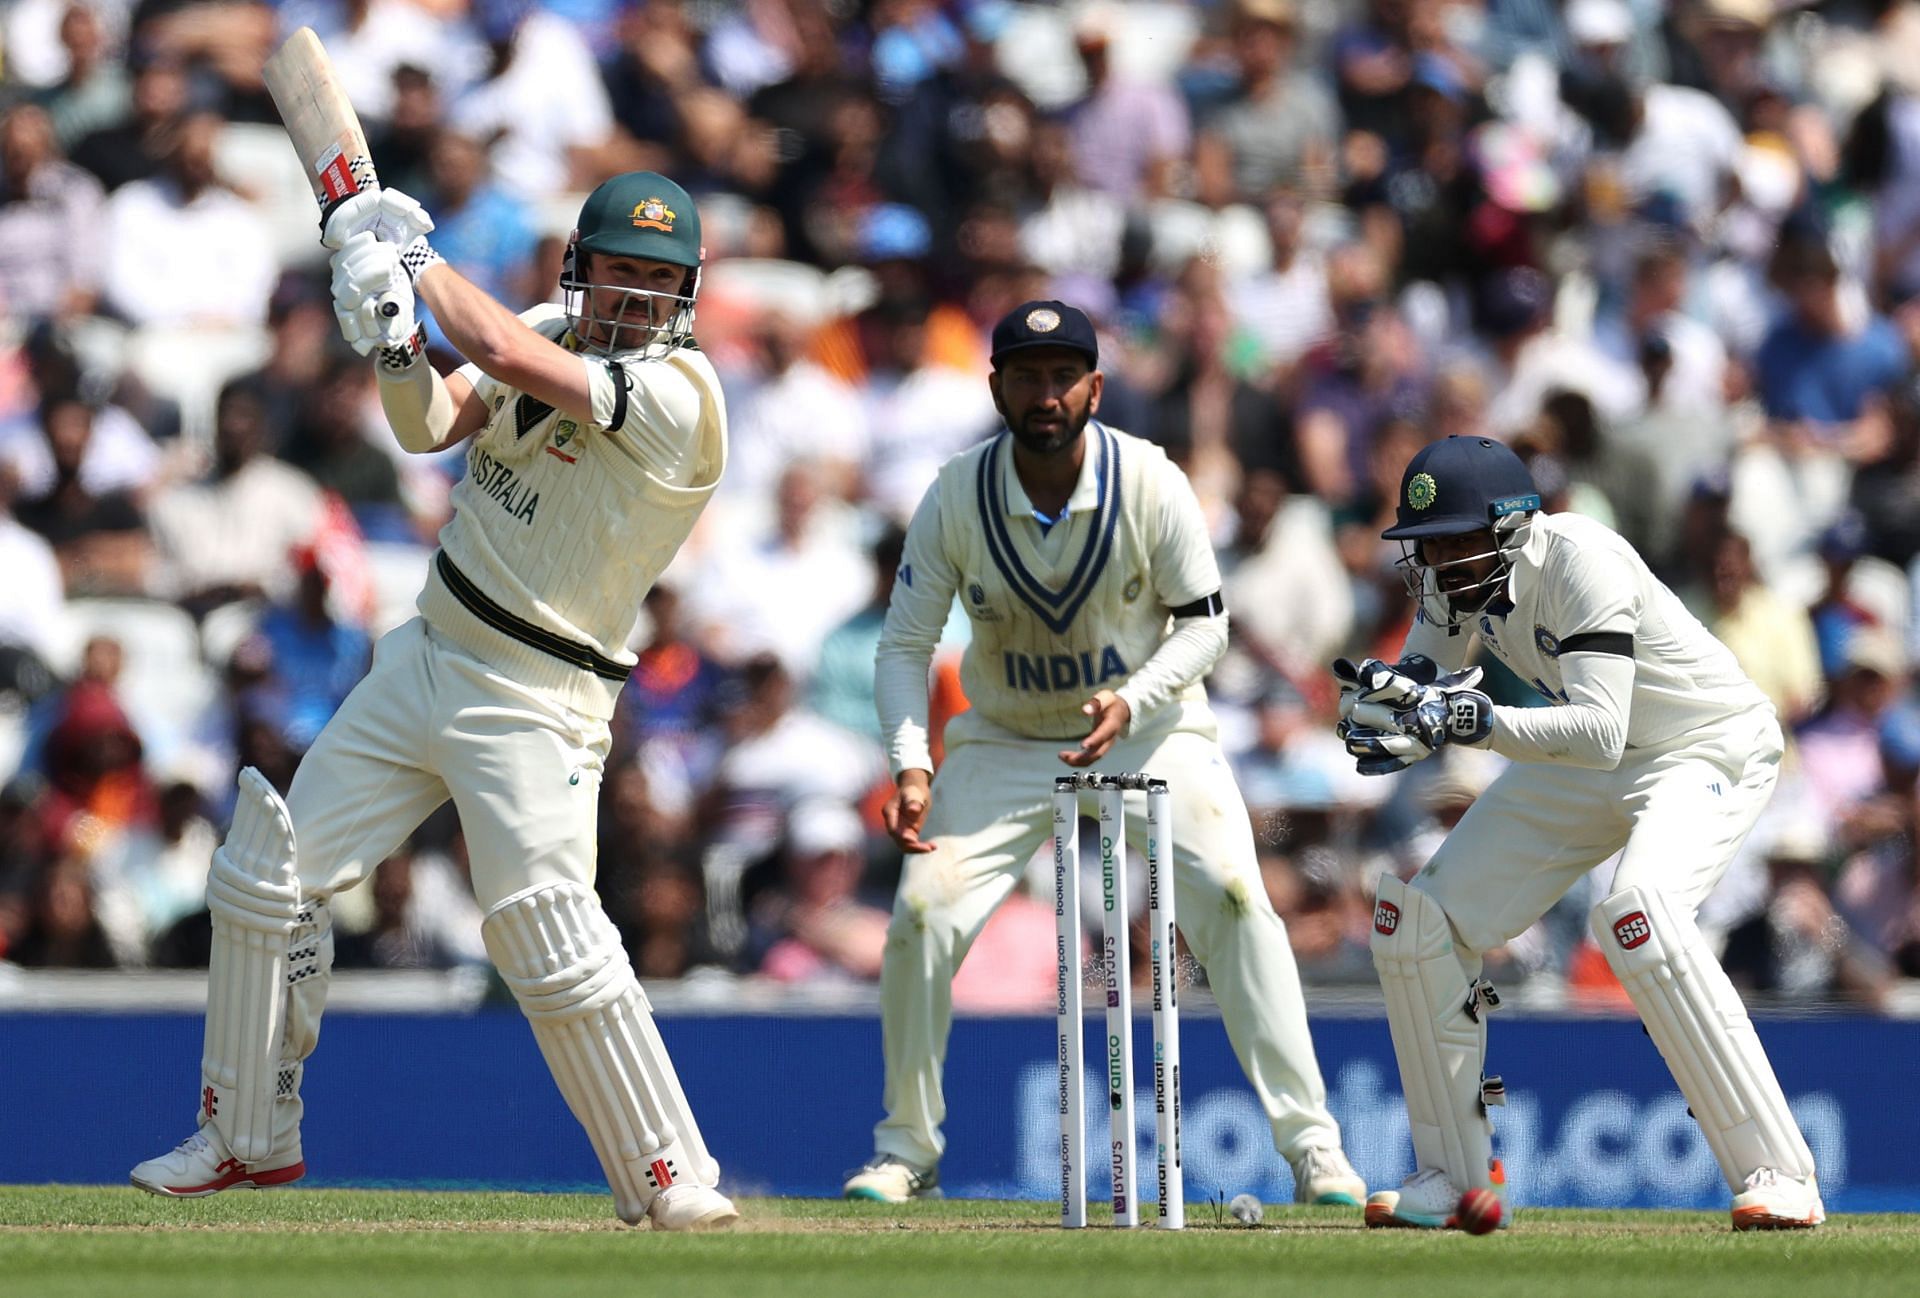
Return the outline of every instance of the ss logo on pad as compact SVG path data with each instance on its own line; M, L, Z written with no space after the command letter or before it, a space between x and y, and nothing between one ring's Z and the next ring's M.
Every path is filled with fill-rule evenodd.
M1614 923L1613 930L1617 940L1622 948L1631 950L1643 944L1649 939L1651 932L1650 924L1644 912L1637 911L1623 917Z

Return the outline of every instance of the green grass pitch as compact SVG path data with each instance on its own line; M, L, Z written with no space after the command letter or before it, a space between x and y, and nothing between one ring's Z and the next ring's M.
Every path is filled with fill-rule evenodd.
M1479 1239L1454 1232L1366 1231L1354 1209L1270 1207L1260 1227L1240 1226L1215 1205L1191 1205L1187 1232L1059 1230L1050 1204L981 1201L928 1202L898 1208L815 1200L746 1199L741 1226L724 1234L668 1237L618 1226L606 1196L293 1189L192 1201L164 1201L125 1187L0 1187L0 1293L9 1298L202 1298L342 1295L351 1298L569 1298L573 1295L830 1296L1033 1298L1246 1295L1560 1298L1587 1294L1618 1298L1803 1295L1813 1298L1907 1298L1920 1290L1920 1216L1840 1216L1816 1232L1734 1235L1720 1213L1523 1210L1510 1231Z

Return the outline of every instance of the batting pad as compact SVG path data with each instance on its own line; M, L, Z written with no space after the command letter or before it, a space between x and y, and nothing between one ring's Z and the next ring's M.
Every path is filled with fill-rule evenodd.
M244 1162L261 1162L273 1152L273 1118L288 1011L287 989L295 929L317 922L311 908L304 913L295 872L294 835L286 805L265 778L251 766L240 773L238 798L231 831L211 859L207 895L212 931L203 1056L201 1118L214 1124L233 1154Z
M591 889L570 881L533 886L505 899L484 917L483 935L488 952L523 1009L561 1093L588 1134L603 1167L623 1221L638 1223L659 1191L681 1180L717 1184L718 1168L708 1156L621 940Z
M1382 985L1392 1040L1400 1070L1418 1169L1441 1169L1457 1189L1491 1188L1492 1126L1482 1099L1481 1075L1485 1046L1485 1027L1470 1010L1475 994L1455 952L1452 930L1444 910L1430 896L1386 874L1379 881L1370 950Z
M1671 1071L1733 1190L1740 1191L1747 1176L1763 1166L1803 1180L1814 1173L1814 1163L1741 999L1702 938L1691 916L1656 892L1632 886L1604 899L1591 911L1591 931Z

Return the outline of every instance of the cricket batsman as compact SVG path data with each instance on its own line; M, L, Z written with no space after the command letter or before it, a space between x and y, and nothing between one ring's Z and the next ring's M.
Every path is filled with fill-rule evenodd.
M1202 681L1228 644L1220 575L1198 502L1184 475L1155 445L1095 421L1103 386L1095 331L1083 312L1055 300L1021 305L993 328L989 385L1007 431L947 461L913 516L876 658L876 697L897 786L884 810L885 825L906 856L881 972L886 1115L875 1130L875 1156L844 1185L846 1197L897 1203L935 1192L944 1144L942 1073L951 1019L951 982L976 937L1051 832L1053 779L1066 767L1148 772L1169 782L1177 828L1173 850L1177 908L1189 947L1206 969L1232 1044L1270 1122L1277 1150L1291 1161L1300 1202L1360 1204L1366 1189L1345 1158L1314 1052L1289 939L1260 879L1249 815L1221 751ZM946 726L944 763L934 775L928 735L928 666L956 593L973 626L960 670L971 709ZM1135 849L1144 846L1144 817L1127 817Z
M1505 1101L1501 1080L1483 1073L1487 1018L1499 999L1482 974L1482 953L1520 935L1597 863L1624 851L1608 894L1591 910L1590 929L1671 1071L1728 1181L1735 1230L1814 1227L1825 1219L1812 1157L1742 1002L1693 921L1774 790L1784 741L1767 697L1617 533L1577 514L1546 515L1528 470L1509 448L1488 438L1456 436L1430 443L1405 468L1394 525L1382 534L1404 545L1403 569L1418 612L1398 664L1337 662L1344 742L1365 775L1398 771L1448 744L1482 745L1512 760L1411 883L1381 879L1371 942L1405 1094L1417 1170L1400 1188L1371 1195L1365 1221L1374 1227L1450 1227L1463 1191L1503 1188L1488 1109ZM1474 638L1550 704L1539 708L1496 707L1476 686L1480 670L1463 667Z
M376 360L382 404L399 444L419 454L471 437L466 467L414 618L382 638L371 669L305 756L284 802L257 770L243 770L232 829L213 857L208 892L213 938L197 1130L173 1151L135 1166L131 1181L156 1194L189 1197L301 1178L301 1080L317 1038L332 958L328 898L363 881L437 806L452 798L465 829L487 950L525 1013L558 1087L598 1153L622 1220L670 1230L721 1227L736 1219L622 945L594 890L597 801L616 697L636 659L624 646L645 594L680 547L722 476L728 440L720 383L691 337L701 264L700 218L687 192L666 177L642 171L609 179L586 199L561 272L565 307L540 306L518 317L445 264L425 239L434 224L418 203L393 189L359 193L327 219L335 311L347 341ZM414 303L425 301L469 365L443 380L426 362Z

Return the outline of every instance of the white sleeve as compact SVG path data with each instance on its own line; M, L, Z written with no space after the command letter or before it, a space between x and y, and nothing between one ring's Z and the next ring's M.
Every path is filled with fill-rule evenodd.
M943 549L938 479L926 493L909 526L875 660L875 698L890 767L895 776L906 769L932 770L928 715L930 665L958 585L958 574Z
M1515 761L1545 761L1604 770L1615 769L1624 753L1635 673L1633 633L1638 624L1639 583L1628 559L1609 550L1590 548L1563 554L1553 570L1540 574L1558 597L1549 600L1546 608L1561 647L1562 688L1568 702L1543 708L1496 708L1488 747Z
M1212 670L1226 650L1228 642L1228 616L1223 612L1175 619L1171 633L1115 693L1128 704L1130 715L1128 734L1140 724L1141 719L1161 707Z
M1199 502L1185 474L1169 462L1164 466L1159 499L1156 540L1151 556L1154 591L1163 605L1175 614L1171 632L1115 692L1130 708L1129 732L1145 718L1210 672L1226 649L1228 624L1220 598L1221 576Z
M634 459L648 474L665 483L684 486L692 482L698 448L703 399L699 388L677 367L665 361L622 362L602 357L582 357L581 362L587 369L594 423L608 434L615 445Z
M1562 657L1563 687L1569 702L1545 707L1495 707L1492 732L1485 746L1513 761L1546 762L1603 770L1617 768L1623 754L1634 674L1633 658L1605 652L1576 652Z

